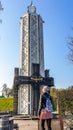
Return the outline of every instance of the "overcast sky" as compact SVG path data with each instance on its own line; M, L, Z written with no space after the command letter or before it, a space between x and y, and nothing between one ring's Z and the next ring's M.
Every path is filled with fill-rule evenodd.
M45 22L43 26L44 44L44 55L45 69L50 69L50 76L55 78L54 79L56 88L67 88L72 85L73 85L73 64L70 63L67 58L68 53L67 40L69 35L73 35L73 30L72 32L71 28L73 25L73 0L33 0L33 4L35 5L37 9L37 13L41 15L41 16ZM1 12L0 13L0 20L2 17L2 24L0 24L0 89L4 83L6 83L8 87L12 87L14 75L14 69L15 67L19 67L19 57L20 51L19 53L20 47L20 29L19 25L20 17L27 12L27 6L30 5L31 1L32 0L0 0L3 6L4 10ZM0 90L1 92L1 88Z

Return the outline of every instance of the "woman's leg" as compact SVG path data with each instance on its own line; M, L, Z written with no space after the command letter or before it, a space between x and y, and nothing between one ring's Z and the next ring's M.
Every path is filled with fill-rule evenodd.
M45 120L43 120L45 119L41 120L41 130L45 130Z
M52 130L51 127L51 119L47 119L46 122L48 129L48 130Z

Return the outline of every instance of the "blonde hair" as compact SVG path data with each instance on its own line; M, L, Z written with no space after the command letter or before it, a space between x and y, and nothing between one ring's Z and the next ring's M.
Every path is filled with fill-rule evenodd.
M47 92L48 86L43 86L42 90L43 92Z

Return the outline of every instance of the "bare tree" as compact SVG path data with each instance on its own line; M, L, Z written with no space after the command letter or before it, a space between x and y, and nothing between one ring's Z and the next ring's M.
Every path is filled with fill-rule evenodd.
M8 88L7 85L8 84L5 84L1 87L3 87L2 91L2 95L5 97L8 97L13 96L13 89Z
M3 6L2 8L1 0L0 2L0 12L3 11ZM2 19L0 19L0 23L2 23Z
M70 36L68 39L68 45L69 51L68 58L73 64L73 37Z

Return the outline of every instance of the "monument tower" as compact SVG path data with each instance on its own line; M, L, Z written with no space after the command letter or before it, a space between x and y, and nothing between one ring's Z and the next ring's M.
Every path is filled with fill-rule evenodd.
M44 76L44 58L43 43L43 21L41 17L41 16L36 13L36 8L31 2L30 6L27 7L27 13L20 18L20 69L19 71L20 75L25 76L31 76L32 74L32 67L34 63L36 63L40 65L40 72L41 76Z
M46 84L51 87L51 86L55 85L54 84L53 78L49 77L49 75L50 74L46 73L47 75L48 76L44 77L45 76L44 67L44 55L43 38L43 20L39 14L37 14L36 9L36 7L31 3L27 8L27 13L20 18L20 65L18 70L16 67L15 71L14 84L14 112L16 112L18 114L34 114L35 111L36 113L38 109L38 105L41 85Z

